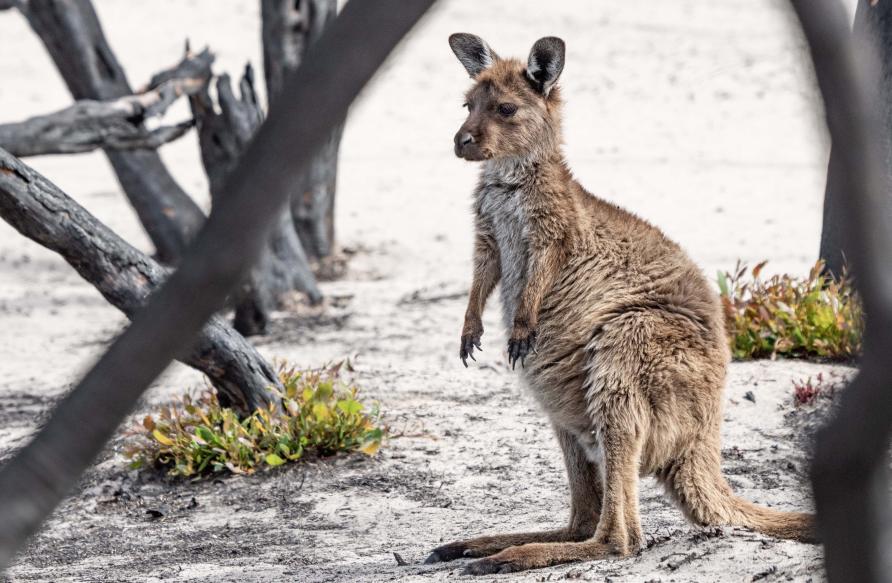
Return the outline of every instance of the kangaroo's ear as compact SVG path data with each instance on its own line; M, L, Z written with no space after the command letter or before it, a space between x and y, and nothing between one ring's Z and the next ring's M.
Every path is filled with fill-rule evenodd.
M449 45L459 60L466 69L472 78L476 78L481 72L493 64L493 62L499 58L483 39L475 35L466 33L454 33L449 38Z
M565 60L565 42L558 37L546 37L537 41L532 48L529 56L526 74L538 91L547 96L559 77L563 69Z

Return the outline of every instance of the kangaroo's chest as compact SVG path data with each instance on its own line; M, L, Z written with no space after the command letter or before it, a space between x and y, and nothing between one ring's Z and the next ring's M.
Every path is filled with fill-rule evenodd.
M526 280L529 251L529 226L527 214L522 203L523 194L518 186L499 183L487 187L481 193L480 212L485 221L489 224L499 252L501 268L500 295L503 311L503 320L506 327L510 327Z

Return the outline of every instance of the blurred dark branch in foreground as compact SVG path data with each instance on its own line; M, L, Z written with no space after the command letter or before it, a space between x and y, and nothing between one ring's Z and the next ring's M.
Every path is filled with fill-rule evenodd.
M107 41L90 0L30 0L16 4L44 45L75 100L109 101L133 94L124 71ZM205 221L204 213L172 177L155 150L110 150L106 153L124 190L157 251L158 257L163 263L174 264Z
M336 124L343 118L349 105L399 41L432 4L434 0L378 0L374 2L350 2L294 74L289 75L267 118L227 179L222 199L174 272L133 318L132 323L58 407L36 437L0 470L0 569L8 566L14 554L39 527L103 447L145 389L177 355L185 353L208 320L219 310L259 256L279 212L286 206L292 181L303 171Z
M144 306L148 298L167 278L169 271L122 239L45 178L0 148L0 217L30 239L59 254L111 303L131 318ZM215 316L210 321L186 356L179 357L184 363L205 373L218 392L222 401L245 415L278 400L269 387L282 388L275 372L249 343L219 317Z
M857 275L857 284L864 303L866 318L865 346L859 374L842 395L838 412L818 434L811 474L817 508L819 532L825 546L825 560L829 579L834 582L892 582L892 553L889 548L892 532L888 451L892 429L892 369L888 360L892 349L892 237L886 216L889 194L885 126L881 121L881 104L877 100L880 75L876 52L864 45L856 47L849 30L847 13L837 0L792 0L810 49L825 108L835 156L834 189L846 195L846 204L839 206L843 248Z
M874 74L877 82L867 89L873 92L870 96L878 108L876 121L880 123L884 162L883 168L887 178L892 176L892 1L858 0L853 28L854 41L879 57ZM836 147L831 152L826 182L819 256L825 263L825 270L839 278L843 273L847 262L844 250L844 208L848 203L848 193L839 189L843 186L836 175L840 172L840 158L842 154ZM882 211L886 221L892 221L892 191L886 191L886 203Z

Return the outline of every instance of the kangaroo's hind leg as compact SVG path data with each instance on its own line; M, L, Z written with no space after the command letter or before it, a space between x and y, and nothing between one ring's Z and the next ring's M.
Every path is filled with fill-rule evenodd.
M430 563L453 560L464 557L483 557L497 553L509 547L534 543L545 543L582 541L592 536L599 521L601 503L602 489L598 467L587 459L584 450L573 435L564 429L556 428L556 434L562 449L571 490L571 513L568 527L548 531L513 533L500 535L484 536L450 543L434 549L425 562Z
M594 535L584 539L557 541L543 541L510 547L498 553L467 565L467 572L475 575L512 572L545 567L564 563L603 559L613 556L625 556L638 550L642 539L637 500L637 487L641 440L616 418L605 424L601 434L603 454L603 494L598 525Z
M646 384L654 351L661 348L662 338L652 318L646 314L630 313L615 320L593 339L587 349L589 354L588 377L585 385L586 413L590 427L592 458L599 458L603 479L603 494L598 525L594 536L583 541L539 543L513 547L470 564L467 571L474 574L502 573L545 567L563 563L603 559L615 556L626 556L640 549L643 539L638 507L638 483L643 451L650 427L650 405L646 397Z

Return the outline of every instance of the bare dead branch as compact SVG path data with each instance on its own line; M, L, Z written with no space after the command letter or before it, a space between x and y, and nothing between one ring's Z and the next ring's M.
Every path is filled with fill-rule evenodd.
M263 121L263 113L258 103L253 84L253 73L249 64L240 83L240 96L236 96L232 88L229 76L224 74L217 78L216 85L219 107L219 114L209 93L209 83L189 99L190 106L198 127L199 140L203 165L208 176L211 193L215 200L219 199L227 178L235 167L242 153Z
M290 184L305 167L337 122L343 118L350 103L399 41L432 4L434 0L378 0L374 2L351 2L318 43L299 70L288 78L268 117L228 178L223 197L177 269L134 317L132 324L62 402L36 437L0 470L0 566L5 569L14 554L36 530L101 449L147 386L161 373L173 357L186 352L203 326L223 304L250 268L268 239L269 231L288 198Z
M183 95L193 95L205 88L212 75L211 67L214 57L207 48L197 55L188 52L178 64L155 75L144 92L106 101L82 100L58 112L32 118L22 122L0 125L0 147L18 157L48 154L68 154L86 152L101 148L115 150L154 149L185 134L193 124L186 122L150 131L142 124L147 118L163 115L172 104Z
M189 95L193 95L202 89L206 83L212 76L212 67L215 57L207 47L197 54L193 53L189 47L188 41L183 59L176 65L153 76L144 92L155 89L172 81L181 83L186 82Z
M829 580L843 582L892 582L892 557L887 544L892 538L892 508L889 497L888 447L892 428L892 371L887 362L892 346L892 280L888 266L892 263L892 235L887 224L890 188L886 168L886 140L880 133L885 127L880 121L880 105L877 101L879 72L875 55L867 45L856 48L850 36L846 13L841 4L832 0L792 0L810 49L825 108L837 164L832 189L846 193L847 203L840 207L844 251L858 273L857 284L867 313L864 354L859 375L843 393L837 415L819 432L811 474L817 508L819 532L825 544L825 559Z
M130 318L143 307L150 294L162 284L170 272L143 253L131 246L45 178L0 148L0 217L30 239L59 254L87 281L93 285L113 305ZM218 317L213 317L183 362L205 373L218 391L223 401L244 413L277 401L268 387L281 387L274 371L249 343Z
M84 100L55 113L31 118L22 122L0 125L0 147L18 157L52 154L67 154L87 152L100 148L115 150L154 149L185 134L194 124L190 121L149 131L142 122L151 116L162 115L179 96L197 91L205 80L193 78L170 79L160 86L143 93L104 102Z

